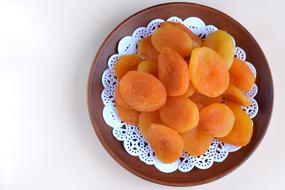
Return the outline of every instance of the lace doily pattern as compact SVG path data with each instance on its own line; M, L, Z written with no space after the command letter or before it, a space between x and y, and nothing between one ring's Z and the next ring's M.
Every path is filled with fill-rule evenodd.
M104 72L102 76L102 83L104 88L101 95L102 100L104 104L103 117L108 126L113 127L113 135L117 140L121 141L125 149L130 155L138 157L142 162L149 165L153 165L162 172L169 173L178 170L182 172L189 172L195 167L201 169L206 169L211 167L214 162L221 162L226 159L227 155L231 152L237 151L240 147L228 144L224 144L217 139L214 139L211 145L205 154L200 156L192 156L184 152L180 159L173 163L169 164L161 163L155 156L155 154L150 146L140 133L137 126L130 125L120 120L116 110L114 98L114 93L118 83L118 81L114 73L114 68L120 56L124 55L137 53L137 44L140 39L150 36L153 32L159 28L160 24L161 23L166 21L162 19L154 19L145 27L140 27L135 30L131 36L126 36L121 39L118 45L118 53L111 56L108 61L108 67ZM190 17L184 20L183 20L178 17L174 16L167 19L167 21L180 22L190 29L190 30L201 38L205 38L210 33L218 29L213 25L206 25L200 18L194 17ZM258 103L254 98L259 90L256 83L251 90L245 93L246 96L252 99L252 103L249 107L240 107L247 112L251 119L255 117L258 112ZM250 62L246 61L246 52L240 47L235 47L235 56L245 61L255 76L256 76L256 71L254 67Z

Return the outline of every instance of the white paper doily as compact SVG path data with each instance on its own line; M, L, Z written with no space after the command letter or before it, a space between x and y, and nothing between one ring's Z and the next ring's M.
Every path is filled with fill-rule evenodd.
M101 95L102 100L105 106L103 110L103 117L108 126L113 127L113 135L117 140L122 141L124 148L130 155L139 157L140 160L146 164L155 166L159 170L163 172L168 173L178 170L182 172L189 172L192 168L196 167L200 169L206 169L212 166L214 162L221 162L226 159L227 155L231 152L237 151L240 147L232 146L234 145L224 144L217 139L213 140L212 144L204 155L200 156L191 156L184 152L180 159L173 163L167 164L162 163L156 158L152 149L148 143L144 139L136 126L127 124L125 122L121 121L117 114L114 99L114 93L118 83L114 73L114 67L117 62L119 57L126 54L133 54L137 52L137 44L139 40L152 34L155 30L159 28L160 23L165 21L161 19L154 19L145 27L140 27L135 30L131 36L126 36L121 39L118 46L118 53L111 56L108 61L108 67L104 72L102 76L102 81L104 88ZM174 16L167 19L167 21L178 22L182 23L201 38L205 38L210 33L218 29L213 25L206 25L200 18L194 17L190 17L184 20ZM255 83L253 87L248 93L247 91L246 96L252 98L252 104L247 107L242 107L248 114L250 118L254 118L258 111L258 104L254 98L258 91L258 87ZM250 62L246 61L246 52L240 47L235 47L235 56L245 61L256 77L256 71L254 67Z

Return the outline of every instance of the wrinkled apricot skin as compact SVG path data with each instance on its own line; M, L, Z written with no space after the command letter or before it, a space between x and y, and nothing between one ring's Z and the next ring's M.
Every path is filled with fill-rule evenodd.
M195 92L195 88L194 87L191 83L192 82L189 82L189 86L187 91L186 92L183 96L187 98L191 97Z
M144 57L148 60L153 60L151 61L157 62L157 60L159 53L153 45L151 41L151 37L150 36L143 39L141 39L138 43L138 54L142 56L143 57Z
M216 51L222 58L225 62L227 66L227 68L230 68L233 61L234 55L235 45L232 36L230 35L226 32L222 30L218 30L211 33L206 37L204 41L203 46L208 47Z
M226 136L220 139L223 143L230 144L237 146L245 146L250 142L253 132L253 126L250 118L247 113L242 110L239 106L233 103L229 102L225 103L228 105L233 112L235 116L235 122L233 128L230 133Z
M118 105L116 105L117 112L120 119L125 122L129 124L135 125L139 124L138 123L139 112L135 110L133 110L127 109Z
M138 122L138 126L141 133L144 138L148 141L148 137L147 133L150 126L150 124L162 124L162 123L160 119L159 112L157 111L153 111L155 112L141 112L139 116Z
M122 96L126 103L134 109L138 111L145 112L155 111L156 110L163 106L166 100L166 90L162 83L158 79L152 75L148 73L137 71L129 71L120 81L119 85L119 89Z
M213 140L213 138L212 136L208 134L203 132L203 131L198 129L198 127L196 127L192 129L185 133L182 133L181 135L184 141L184 150L192 156L198 156L202 155L207 151L211 144Z
M215 103L206 107L200 111L200 114L199 129L203 130L206 133L218 138L223 137L229 134L233 127L235 119L234 113L232 111L227 105L219 103Z
M163 125L155 124L151 124L148 130L149 143L154 150L156 156L161 162L166 163L171 163L179 159L183 152L184 144L182 137L174 130Z
M137 70L137 68L139 64L142 60L138 55L134 54L130 55L124 55L120 57L116 65L115 66L115 74L118 79L121 79L128 71Z
M193 94L190 98L197 106L199 110L200 110L209 105L215 103L221 103L223 100L224 99L220 96L212 98L196 92L196 93Z
M193 85L199 92L207 96L212 97L216 97L222 95L229 86L229 73L227 68L224 62L221 58L215 51L211 49L206 47L197 48L192 51L192 53L189 66L190 78Z
M231 101L239 105L245 106L246 107L250 105L251 105L252 101L246 96L245 96L241 90L235 86L231 84L230 84L228 88L224 94L224 96L226 99Z
M126 109L133 110L133 108L128 105L122 97L121 93L120 92L118 87L115 91L115 101L116 105L118 105Z
M151 38L152 43L155 48L160 52L161 52L164 47L172 48L176 51L183 57L190 55L192 50L192 39L183 31L173 26L169 26L165 27L162 27L156 30L153 34Z
M235 57L231 67L229 71L231 83L243 91L249 91L253 86L255 82L255 78L252 72L246 63L241 60Z
M192 40L192 49L196 48L201 47L203 42L202 41L202 40L189 29L184 25L178 22L164 22L160 24L161 26L162 27L171 25L176 27L182 30L186 33L188 34L188 35Z
M146 60L148 61L144 61L140 62L140 64L138 66L138 71L145 72L149 73L155 76L157 76L158 70L157 66L158 68L157 62Z
M160 117L163 123L167 126L175 130L180 133L184 133L193 128L197 126L199 121L199 111L196 105L189 99L182 96L178 96L180 97L168 97L166 102L164 106L159 110Z
M189 85L189 81L190 81L188 68L187 64L183 58L175 51L169 48L163 48L159 56L158 61L158 77L165 87L166 87L167 93L170 96L179 96L184 94L187 92Z

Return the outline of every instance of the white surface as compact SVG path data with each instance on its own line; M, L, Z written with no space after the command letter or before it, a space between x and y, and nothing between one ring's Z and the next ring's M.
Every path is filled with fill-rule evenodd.
M115 162L102 147L91 126L86 105L86 88L88 73L94 56L100 44L111 30L124 19L139 10L151 5L166 1L153 0L137 1L126 0L116 1L97 1L93 0L71 1L64 0L60 1L52 0L48 1L34 0L26 1L0 0L0 7L0 154L0 190L20 190L95 189L173 189L145 181L128 172ZM255 37L266 54L274 78L275 100L274 111L268 131L262 143L252 156L239 168L222 179L209 184L192 188L197 189L284 189L285 155L283 149L285 133L283 114L285 103L284 47L285 41L282 34L285 30L285 26L280 23L284 15L285 2L281 0L271 1L248 1L244 0L232 1L220 0L222 1L199 1L200 3L214 7L232 16L247 28Z
M118 85L118 81L115 75L115 66L122 55L131 54L135 54L137 51L137 44L140 40L153 34L165 20L158 18L149 21L149 23L145 26L140 26L134 30L131 36L124 36L119 42L115 54L111 55L105 64L109 67L102 73L102 84L104 87L101 96L104 106L102 115L107 125L113 128L113 137L122 142L127 153L133 156L137 156L140 160L146 164L155 166L159 170L166 173L170 173L177 170L180 172L190 172L195 167L201 169L208 169L216 162L223 162L227 157L229 153L239 150L240 148L233 145L224 144L217 139L214 139L211 145L205 153L199 157L190 155L186 152L178 159L171 164L166 164L161 162L155 158L153 150L149 144L140 133L140 131L136 125L129 125L120 119L118 115L115 103L115 91ZM213 24L215 23L204 23L204 21L197 17L189 17L183 20L176 16L172 16L166 19L166 20L172 22L178 22L183 24L198 36L206 36L218 29ZM245 94L252 100L252 104L247 107L242 107L250 117L252 119L258 114L258 103L254 98L258 91L258 86L254 84L253 88ZM241 47L235 47L235 56L240 59L246 61L246 53ZM250 63L246 62L252 71L254 76L257 74L254 66Z

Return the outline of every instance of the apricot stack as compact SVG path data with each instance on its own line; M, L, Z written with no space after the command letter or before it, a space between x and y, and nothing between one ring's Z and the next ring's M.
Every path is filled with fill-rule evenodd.
M208 149L214 138L219 138L222 142L244 147L249 143L253 132L252 122L247 114L239 107L251 105L251 99L245 96L245 92L249 91L254 85L255 77L245 62L234 57L234 50L235 46L233 38L226 31L218 30L208 35L204 41L197 36L182 23L164 22L152 35L140 40L138 44L138 54L126 55L121 56L115 66L115 74L119 82L118 86L115 91L115 103L117 113L121 120L129 124L138 126L139 130L146 141L149 142L159 160L165 163L171 163L179 159L184 150L192 156L202 156Z

